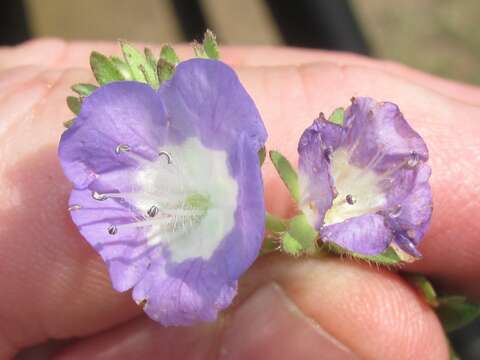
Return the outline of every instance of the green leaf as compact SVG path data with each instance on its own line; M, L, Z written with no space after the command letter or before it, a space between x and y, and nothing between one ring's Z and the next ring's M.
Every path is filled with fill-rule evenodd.
M480 305L468 302L466 298L461 296L445 296L438 299L439 306L437 307L436 311L446 331L449 332L460 328L468 324L480 316Z
M276 151L270 151L269 154L271 160L281 178L287 187L294 200L298 202L300 198L300 192L298 180L298 176L296 172L288 160L280 153Z
M259 157L259 161L261 167L262 166L265 160L266 156L266 150L265 146L263 147L262 147L258 153Z
M180 61L174 49L169 45L167 44L162 46L161 52L160 54L160 58L173 65L177 65Z
M155 67L152 67L150 63L144 55L131 45L124 41L120 42L123 55L126 62L130 67L133 76L133 80L149 84L150 85L155 88L158 88L159 84L157 75Z
M328 120L331 122L341 126L343 126L344 120L344 108L340 108L342 107L335 109L330 116Z
M267 213L266 216L266 230L275 233L284 232L288 229L287 221L284 220L271 214Z
M214 60L218 60L219 59L219 55L218 44L216 40L216 37L213 32L207 29L204 36L203 45L204 50L207 57Z
M79 95L85 97L89 95L97 89L98 89L98 87L91 84L79 83L72 86L71 89Z
M116 56L111 56L110 59L112 62L116 67L120 73L121 73L125 80L133 80L133 75L129 65L122 60Z
M170 79L173 75L175 71L175 65L172 64L161 58L158 62L157 66L157 70L160 83Z
M419 291L427 303L433 307L437 307L439 305L437 295L433 286L429 280L425 276L417 274L409 274L405 275L406 279Z
M72 112L76 115L78 115L81 109L81 102L80 98L72 96L68 96L66 99L67 105Z
M103 85L111 82L125 79L118 69L112 62L109 58L104 55L97 52L93 51L90 56L90 65L94 75L97 81L100 85Z
M303 212L290 220L288 226L288 233L300 243L302 247L302 252L311 252L317 248L317 242L318 234L316 230L311 226Z
M302 245L296 238L292 237L290 233L287 232L283 234L281 239L282 247L283 252L284 252L291 255L297 256L301 254L303 249Z

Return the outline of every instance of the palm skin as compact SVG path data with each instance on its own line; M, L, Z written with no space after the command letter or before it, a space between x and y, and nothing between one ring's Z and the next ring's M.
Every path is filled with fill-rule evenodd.
M0 49L0 259L0 359L8 359L20 349L52 339L72 339L55 356L60 359L116 359L120 358L193 359L319 359L367 358L376 359L448 359L448 350L444 334L433 312L399 275L361 263L331 258L294 259L276 254L260 258L241 280L239 294L233 306L215 323L186 328L164 328L146 318L127 293L117 294L111 287L104 264L78 233L65 208L71 186L62 173L56 154L63 121L72 116L64 103L71 84L92 81L88 63L89 52L94 49L111 54L118 51L116 44L68 43L57 40L39 40L16 47ZM277 149L296 163L296 144L301 133L321 111L328 113L337 107L346 105L352 96L364 95L397 103L413 126L424 138L430 149L434 211L432 226L421 247L425 258L405 270L425 272L448 290L464 292L479 300L480 245L478 241L480 200L480 121L480 89L443 80L396 65L343 54L276 48L224 48L222 59L236 68L241 80L257 104L269 132L268 149ZM291 214L293 203L268 161L264 166L267 205L270 211L279 215ZM185 59L190 50L180 45L180 53Z

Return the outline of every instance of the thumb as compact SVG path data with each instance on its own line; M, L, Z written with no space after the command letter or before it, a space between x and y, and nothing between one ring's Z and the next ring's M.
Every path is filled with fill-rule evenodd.
M435 315L397 275L336 259L292 259L281 256L269 256L259 261L243 279L237 303L218 323L189 328L165 328L143 317L105 333L77 342L60 355L61 359L159 358L178 359L293 359L350 359L354 358L385 359L448 359L448 351L442 329Z

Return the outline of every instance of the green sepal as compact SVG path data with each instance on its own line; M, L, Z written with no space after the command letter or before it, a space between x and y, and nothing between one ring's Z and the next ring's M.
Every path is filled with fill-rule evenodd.
M69 128L72 126L75 120L75 118L71 118L73 119L70 119L66 121L63 122L64 127L68 129Z
M150 69L153 69L153 87L157 89L160 85L160 83L157 70L157 61L150 48L145 48L144 51L145 57L149 66Z
M262 166L264 163L266 156L266 150L265 146L261 148L258 153L260 166Z
M285 232L281 237L281 241L282 251L288 254L292 255L297 256L301 255L303 251L303 247L300 241L292 236L289 232Z
M264 239L260 252L260 255L266 255L273 252L277 251L279 247L278 244L278 238L277 238L273 236L266 236Z
M278 233L285 232L288 228L288 223L287 221L283 219L268 213L266 213L265 222L266 230L272 233Z
M438 307L439 303L436 292L433 286L429 280L425 276L418 274L408 274L404 277L417 289L424 299L429 305L433 307Z
M123 55L126 62L129 66L131 70L133 76L133 80L151 85L152 87L157 88L159 87L158 77L157 76L155 67L151 66L145 55L144 55L128 43L124 41L120 41L120 44Z
M175 71L175 65L172 64L161 58L158 62L157 67L157 71L160 83L162 83L165 81L169 80L173 75Z
M83 83L79 83L72 86L71 89L79 95L83 97L84 97L88 96L98 88L97 86L90 84Z
M162 46L160 54L160 59L162 59L167 62L173 65L177 65L180 61L180 60L175 51L170 45L167 44Z
M116 56L111 56L110 59L120 73L121 73L125 80L133 80L133 75L131 70L128 64L123 61L123 60Z
M366 262L389 266L390 265L397 265L403 262L396 252L392 247L387 248L383 253L376 255L372 256L368 256L352 252L337 245L333 243L329 242L324 244L324 249L335 254L354 258L366 261Z
M77 115L80 113L81 107L81 99L77 97L72 96L68 96L66 99L67 105L70 110L76 115Z
M279 175L288 189L291 195L296 202L299 202L300 196L300 192L298 180L298 176L296 172L288 160L280 153L273 150L269 152L269 156Z
M436 312L442 322L444 329L448 332L458 329L470 323L480 316L480 305L469 302L465 296L455 295L451 296L438 297L438 307L436 308Z
M218 44L216 40L216 37L212 31L207 29L204 36L203 43L204 52L208 58L214 60L218 60L219 58L219 53Z
M193 41L192 45L194 52L195 56L198 58L208 58L204 48L203 45L196 41Z
M103 85L114 81L125 80L123 76L117 68L109 58L102 54L95 51L93 51L90 56L90 65L94 75L97 81L100 85Z
M300 243L302 252L305 253L313 253L317 248L318 232L311 226L306 217L302 212L291 219L288 224L288 233L295 239Z
M338 125L343 126L344 122L344 108L341 107L334 110L328 119L328 121Z

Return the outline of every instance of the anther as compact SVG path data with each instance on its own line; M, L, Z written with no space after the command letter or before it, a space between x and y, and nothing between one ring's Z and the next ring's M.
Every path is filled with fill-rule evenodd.
M350 205L351 205L355 204L357 200L356 199L353 195L349 194L347 195L346 196L346 202Z
M81 209L81 206L78 204L73 204L68 207L68 211L73 211Z
M117 227L115 225L111 225L107 228L108 234L113 235L115 235L117 232Z
M400 216L402 209L401 205L396 205L389 214L390 217L393 218L398 218L396 217Z
M413 168L414 167L418 164L419 160L419 156L415 151L411 151L410 153L410 157L407 163L408 166Z
M168 152L164 151L160 151L159 154L159 156L165 156L167 159L168 164L171 164L172 162L171 156Z
M103 194L97 193L99 192L94 191L93 193L92 191L92 198L98 201L103 201L107 199L107 196Z
M147 304L147 299L142 299L141 301L137 302L137 304L140 308L144 309Z
M329 146L324 149L324 155L329 162L330 162L333 152L333 148L330 146Z
M116 147L115 152L118 154L123 153L121 152L126 152L130 151L130 146L126 144L120 144Z
M153 218L154 217L157 215L159 210L157 206L153 205L154 206L151 206L147 212L148 216Z
M406 233L409 238L411 239L415 239L416 235L416 231L413 229L408 229Z

